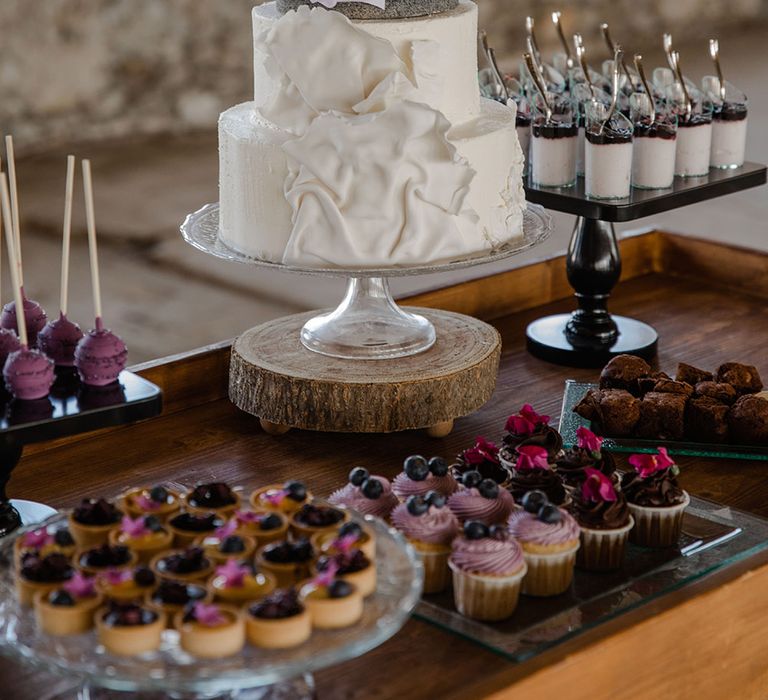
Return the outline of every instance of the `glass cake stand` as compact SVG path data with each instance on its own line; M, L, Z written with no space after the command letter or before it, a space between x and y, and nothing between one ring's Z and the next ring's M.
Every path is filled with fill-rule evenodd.
M348 278L347 289L343 300L335 310L321 314L307 321L301 331L301 342L308 349L321 354L346 359L386 359L409 356L428 350L436 340L435 328L428 319L400 308L391 295L387 278L448 272L503 260L535 246L547 238L552 228L551 218L540 205L528 204L523 217L523 232L521 237L481 254L439 264L372 268L306 267L272 262L240 253L227 246L221 239L219 225L219 204L208 204L186 218L180 229L184 239L199 250L222 259L263 268L309 275L330 276Z
M401 535L380 520L352 513L352 519L376 532L377 591L365 600L363 618L354 627L338 630L314 630L311 639L297 648L285 650L263 650L247 645L241 654L226 659L206 660L192 657L179 648L177 631L165 630L159 651L132 657L121 657L110 654L97 641L95 632L65 637L49 636L38 629L31 609L21 607L16 597L14 581L13 548L15 540L31 527L20 530L0 542L0 653L59 677L72 678L72 686L58 696L58 700L154 700L162 698L224 700L309 700L314 697L311 672L360 656L393 636L405 623L418 602L422 590L423 568L413 549ZM60 512L39 525L66 525L67 513Z

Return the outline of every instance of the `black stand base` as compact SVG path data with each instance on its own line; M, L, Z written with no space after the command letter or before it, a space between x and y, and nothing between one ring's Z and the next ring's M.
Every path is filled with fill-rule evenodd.
M651 326L636 320L620 316L610 316L618 330L618 336L613 344L609 348L597 346L576 347L568 340L567 327L572 319L572 314L559 314L538 319L528 326L526 331L528 351L537 358L565 366L592 368L603 367L613 356L621 354L630 354L639 356L649 361L656 355L658 335Z

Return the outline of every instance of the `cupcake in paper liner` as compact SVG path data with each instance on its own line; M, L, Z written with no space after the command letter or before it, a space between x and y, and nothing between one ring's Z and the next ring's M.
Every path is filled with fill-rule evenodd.
M635 471L625 473L622 478L622 489L635 522L629 537L630 541L641 546L660 548L676 545L682 530L684 512L690 501L690 497L679 485L677 479L680 470L663 447L659 447L657 454L639 454L630 456L628 461Z
M506 433L502 439L502 446L499 452L501 464L509 469L513 468L517 458L517 447L532 446L541 447L545 449L550 460L554 460L561 452L563 441L558 431L549 425L549 416L537 413L530 404L525 404L517 413L510 416L506 421L505 428Z
M522 583L527 571L526 561L520 546L502 525L493 525L489 527L479 521L469 521L464 525L463 534L454 540L449 565L452 572L455 605L460 613L473 619L488 621L502 620L512 616L517 606Z
M545 493L549 503L558 506L565 506L568 502L568 495L562 481L556 472L552 469L546 449L542 447L530 445L518 447L516 453L516 459L511 474L512 474L508 489L518 504L522 501L525 494L531 491L540 491Z
M447 506L445 497L437 492L429 492L426 496L414 495L394 509L391 516L392 524L406 537L417 552L424 566L424 593L435 593L443 591L448 585L449 579L448 558L451 551L451 544L459 531L458 520Z
M364 467L355 467L349 474L348 483L343 487L333 492L327 500L332 504L338 506L344 506L361 513L388 520L392 510L398 505L399 501L397 497L393 492L389 480L383 477L370 475Z
M523 582L522 592L527 595L544 597L558 595L565 592L571 585L576 554L580 546L580 528L574 518L565 510L549 502L545 494L540 491L533 491L525 495L522 500L522 508L513 512L509 519L509 532L521 544L528 570Z
M451 467L451 472L457 482L461 482L464 474L470 471L479 471L483 479L490 479L504 488L509 484L510 473L506 466L501 464L499 456L499 448L493 443L482 437L477 437L474 445L460 453Z
M463 474L461 488L448 499L448 506L461 523L473 520L482 522L488 525L505 523L515 506L514 499L508 491L500 487L496 482L489 478L483 478L479 471L472 470Z
M428 460L420 455L411 455L404 460L403 471L395 477L392 483L392 490L399 500L404 503L411 495L425 496L429 491L434 491L444 496L449 496L458 489L458 483L449 471L448 463L441 457L435 456Z
M588 429L582 426L577 429L577 445L563 451L555 461L555 470L567 490L574 491L578 489L586 478L586 469L596 469L610 479L615 489L620 486L620 480L616 470L615 461L611 453L602 449L603 438L598 436Z
M587 467L585 471L585 477L580 486L572 495L572 501L569 510L581 528L581 545L577 553L576 567L590 571L606 571L620 568L623 563L627 540L634 523L629 507L623 494L616 491L610 479L600 471Z

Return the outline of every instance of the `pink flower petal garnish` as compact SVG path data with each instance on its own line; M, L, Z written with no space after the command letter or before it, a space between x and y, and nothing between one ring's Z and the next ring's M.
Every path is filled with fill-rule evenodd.
M279 506L286 497L288 492L284 489L263 493L262 497L272 505L275 506Z
M471 465L477 465L487 461L499 464L498 454L499 450L495 444L482 437L477 437L474 447L464 450L463 457L466 462Z
M326 587L330 585L335 578L339 567L335 560L331 560L325 570L317 573L313 580L314 583L318 586Z
M214 604L194 603L194 615L197 622L202 625L211 627L221 625L226 622L226 618L220 610L219 606Z
M119 585L133 578L133 573L129 570L125 570L109 569L101 574L101 575L108 584L114 586Z
M145 526L145 516L140 516L134 519L127 515L124 515L121 521L121 532L125 534L129 537L136 538L150 534L151 530Z
M505 430L508 432L518 436L527 436L533 433L535 429L535 424L519 414L509 416L505 424Z
M352 534L334 539L331 544L334 549L345 554L352 550L358 542L359 540L358 536Z
M577 438L577 443L579 447L588 450L589 452L598 453L600 452L603 439L585 427L582 426L578 428L576 432Z
M250 574L250 568L246 565L242 565L233 559L229 559L225 564L216 568L215 574L224 578L224 585L228 588L238 588L243 587L246 575Z
M518 458L514 468L520 471L527 471L537 469L549 470L548 454L546 449L540 446L526 445L517 448Z
M215 535L219 540L223 540L233 534L237 530L238 526L236 521L230 519L226 524L219 528L215 530Z
M628 460L629 464L634 467L636 471L641 478L647 478L655 473L669 468L675 465L674 461L668 455L666 448L659 446L657 455L649 454L641 454L631 455Z
M235 512L234 517L235 521L240 525L257 524L263 519L264 515L260 513L258 513L251 511L239 510Z
M76 571L70 580L63 585L63 589L76 598L86 598L95 596L95 588L94 579L84 575L80 572Z
M583 499L588 502L594 502L596 503L601 501L612 502L617 500L617 495L610 479L598 470L591 468L585 468L586 479L582 485L581 494Z
M43 528L44 529L39 529L28 532L23 536L23 544L24 546L36 549L40 549L52 543L54 540L53 536L49 534L47 530Z
M135 500L137 504L142 510L147 511L154 511L159 509L163 505L160 503L155 501L142 493Z

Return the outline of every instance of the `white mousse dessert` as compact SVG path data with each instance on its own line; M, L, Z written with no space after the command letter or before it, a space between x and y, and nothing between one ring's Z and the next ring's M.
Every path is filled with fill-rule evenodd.
M615 131L607 127L601 133L596 129L587 129L585 136L585 194L589 197L599 199L615 199L629 197L633 147L633 137L631 128Z
M559 116L553 113L551 122L546 122L544 115L535 115L532 123L530 152L531 156L530 172L533 184L546 187L565 187L572 186L576 179L577 134L578 130L576 123L570 115L565 122L557 121Z
M635 124L632 160L632 186L639 189L662 189L672 187L675 171L676 147L676 130L674 125L656 122L651 125Z
M709 171L710 155L712 136L712 114L693 113L688 118L684 114L679 116L676 143L675 166L675 175L682 177L695 177L707 175Z
M710 166L716 168L734 168L739 167L744 164L747 129L747 105L727 102L718 107L713 114L710 160Z

